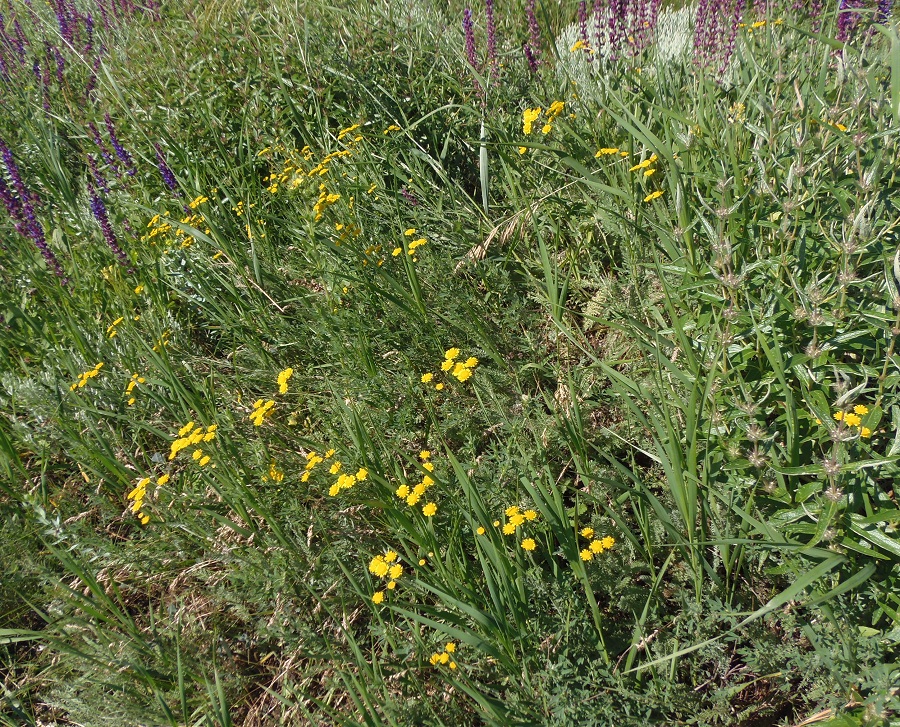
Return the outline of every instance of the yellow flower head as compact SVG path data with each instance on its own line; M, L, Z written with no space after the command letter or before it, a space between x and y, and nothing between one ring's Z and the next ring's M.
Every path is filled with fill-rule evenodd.
M854 408L854 412L858 415L863 416L869 413L868 407L864 405L855 405Z
M593 552L588 549L584 549L579 552L581 560L586 562L592 560L594 556Z
M424 374L421 377L421 382L426 383L430 382L433 378L433 373L429 372Z
M664 191L658 190L649 194L644 198L644 202L650 202L662 196Z
M847 413L844 417L843 421L847 426L854 427L861 425L861 417L854 413Z
M455 643L451 642L450 642L445 645L445 649L444 650L448 653L455 653L456 649L456 647Z
M589 547L592 552L596 554L603 552L604 548L601 540L594 540L590 543Z
M402 485L397 488L395 493L397 497L403 499L407 497L410 492L410 488L406 485Z
M453 360L457 358L460 354L460 349L455 347L448 349L445 353L445 359L449 360Z
M398 558L398 554L393 550L389 550L384 554L383 558L386 562L390 563L394 561Z
M381 604L384 599L384 591L378 591L373 594L372 598L372 602L376 604Z
M526 520L530 521L534 521L538 517L538 513L532 509L527 509L523 514Z
M584 527L580 532L581 536L585 538L593 538L595 532L592 527Z
M872 435L872 431L870 428L866 427L862 427L860 431L860 437L863 438L868 438Z
M536 547L536 543L534 539L530 538L527 538L522 541L522 548L528 551L534 551Z
M615 544L615 539L611 536L607 536L601 539L601 543L604 549L604 550L608 550L612 548Z
M595 158L601 158L599 157L615 154L619 152L619 148L602 148L595 153Z
M441 370L445 372L449 370L454 367L454 363L452 359L445 359L441 365Z
M436 514L437 508L436 504L433 502L428 502L423 508L423 514L428 517L432 517Z
M479 526L476 531L478 535L483 535L487 532L483 526Z
M431 456L431 452L428 450L422 450L419 454L419 458L422 460L428 460Z
M515 533L516 527L511 523L506 523L503 527L503 535L511 535Z
M402 565L398 564L394 564L389 567L389 577L393 580L397 580L401 577L403 573L403 569Z
M383 556L378 555L371 560L369 566L369 571L378 577L383 577L388 574L390 567L388 563L385 560Z
M525 109L523 112L523 133L527 135L531 134L534 123L540 115L542 110L539 106L533 109Z
M844 412L842 411L838 411L834 413L833 418L837 421L842 421L844 417Z
M508 517L512 517L520 512L520 508L514 505L509 507L505 511L505 515Z

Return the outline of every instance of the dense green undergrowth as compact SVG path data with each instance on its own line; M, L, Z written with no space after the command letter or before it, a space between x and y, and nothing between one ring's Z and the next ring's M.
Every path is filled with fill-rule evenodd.
M158 725L304 724L429 725L646 725L891 724L898 709L900 373L900 259L897 248L900 43L891 24L842 28L833 9L814 19L805 4L749 3L729 57L703 60L684 25L695 10L663 9L657 37L616 59L578 46L577 3L537 4L536 71L520 50L530 35L522 2L496 3L497 62L492 65L483 7L474 8L475 69L466 60L463 5L404 0L364 3L169 3L142 9L122 0L109 4L109 22L69 38L50 7L11 2L0 25L10 40L0 133L23 183L1 168L11 215L0 218L0 402L0 665L3 724ZM62 276L23 221L29 203ZM16 21L29 41L18 60Z

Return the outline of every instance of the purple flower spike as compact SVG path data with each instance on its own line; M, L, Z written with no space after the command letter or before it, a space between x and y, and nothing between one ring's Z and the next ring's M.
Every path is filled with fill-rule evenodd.
M474 27L472 19L472 13L470 9L466 8L463 15L463 26L465 37L466 56L469 64L473 69L478 70L479 66L477 59L475 42Z
M85 17L85 24L86 42L83 51L83 55L87 56L91 54L93 49L93 43L94 23L92 14L88 13Z
M119 177L118 166L106 147L102 139L96 126L93 122L89 122L88 126L93 136L93 140L106 164L110 166L116 174Z
M110 139L112 145L118 158L122 161L126 168L129 176L134 176L136 172L133 161L130 155L117 138L113 124L109 113L105 113L105 123Z
M159 145L155 144L156 157L159 170L163 180L167 187L176 192L179 190L178 182L175 178L173 173L167 164L165 158Z
M105 194L109 194L109 189L105 178L100 171L98 167L96 158L92 153L87 155L89 167L95 183Z
M494 0L485 0L485 10L487 30L488 54L488 58L490 73L493 77L499 75L499 60L497 54L497 50L496 27L494 13Z
M400 191L403 196L408 203L413 206L418 206L419 202L415 196L408 190L403 186Z
M63 78L65 63L64 58L58 49L54 46L52 49L56 63L56 77L59 84L63 84Z
M92 182L88 181L88 185L91 210L101 229L104 239L118 260L121 265L127 269L129 273L134 273L133 269L127 256L118 243L117 239L110 223L107 210L103 201L97 194Z
M893 2L893 0L879 0L877 6L877 10L875 15L874 22L880 24L884 24L891 17Z
M537 73L539 69L539 63L531 47L527 42L523 46L523 51L530 70L533 73Z
M8 187L3 177L0 175L0 198L14 222L15 228L19 234L31 238L48 265L62 281L64 285L68 282L62 267L47 243L43 227L37 219L34 207L38 197L26 188L11 151L1 139L0 141L0 152L16 193Z
M586 0L581 0L578 7L579 37L583 44L586 57L589 61L592 60L589 44L587 28L587 7Z
M529 44L531 51L536 58L541 54L541 40L540 27L537 20L535 11L536 7L536 0L528 0L526 7L526 15L528 23L530 42Z

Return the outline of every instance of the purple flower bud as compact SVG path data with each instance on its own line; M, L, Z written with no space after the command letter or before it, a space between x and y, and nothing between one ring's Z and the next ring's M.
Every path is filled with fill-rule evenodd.
M136 171L131 155L127 152L118 139L109 113L105 113L105 123L110 139L112 145L118 158L122 161L126 168L129 176L134 176Z
M92 182L88 181L88 185L91 210L101 229L104 239L118 260L121 265L127 269L129 273L134 273L133 269L127 256L118 243L117 239L110 223L106 207L102 199L97 194Z
M104 29L108 34L110 31L110 24L107 9L105 5L104 0L97 0L97 5L100 12L103 21Z
M165 184L173 191L178 191L179 187L173 173L167 164L159 144L154 144L157 162L160 173Z

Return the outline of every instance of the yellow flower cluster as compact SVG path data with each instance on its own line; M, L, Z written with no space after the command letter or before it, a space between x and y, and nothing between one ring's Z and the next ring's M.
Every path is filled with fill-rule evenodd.
M134 404L136 399L132 394L133 391L138 384L145 384L145 378L136 373L132 373L131 377L126 387L125 394L128 398L127 403L130 406Z
M338 140L340 140L360 127L359 123L350 126L339 131Z
M615 539L611 536L606 536L599 539L595 538L595 530L591 527L585 527L580 532L581 537L591 540L587 547L581 550L579 554L582 561L588 562L592 560L595 556L612 549L615 544Z
M273 412L275 404L274 400L269 400L257 399L253 405L253 410L250 414L249 417L253 424L258 427L262 425L264 420L270 417Z
M323 182L319 187L319 196L317 201L313 208L316 214L315 221L319 221L323 217L325 208L339 200L341 196L339 193L328 193L326 186Z
M595 158L600 158L604 156L611 155L619 153L619 148L615 147L605 147L598 150L595 154Z
M393 124L389 126L383 131L384 136L392 132L397 131L401 131L401 127Z
M506 509L505 513L507 520L502 529L503 535L513 535L526 521L531 522L538 518L538 513L532 509L528 509L523 512L518 506L513 505ZM533 547L528 547L527 550L533 549Z
M127 499L132 501L130 508L131 512L137 516L142 524L147 524L150 518L142 510L146 494L147 485L151 482L151 478L145 477L140 480L135 488L127 494ZM157 479L157 486L163 486L169 482L169 474L164 474Z
M644 202L650 202L662 196L664 192L661 190L657 190L650 193L644 198Z
M441 371L445 373L449 372L454 377L461 382L467 381L471 376L475 367L480 363L476 357L470 357L464 361L457 360L460 356L460 348L452 347L445 352L445 357L440 367ZM422 383L431 383L434 379L434 374L430 372L423 373L420 379ZM442 390L446 387L443 382L438 382L433 386L438 391Z
M329 449L324 455L324 457L314 451L310 451L306 456L307 462L305 466L305 470L301 477L301 482L306 482L309 480L312 470L319 464L332 457L335 453L335 449Z
M148 222L147 227L151 231L142 237L140 241L149 241L151 245L156 245L154 237L167 235L173 229L171 224L163 219L163 217L168 217L168 211L163 211L161 214L157 214Z
M448 642L442 651L433 653L430 658L431 665L436 666L439 664L446 665L451 669L456 669L457 665L452 656L450 656L456 652L456 646L454 642Z
M540 131L545 135L551 132L555 119L563 112L566 103L562 101L555 101L546 109L545 123ZM533 129L533 125L538 119L542 112L541 107L536 107L532 109L526 109L523 113L523 133L527 135L531 134ZM521 148L519 153L524 153Z
M107 328L107 336L111 339L117 336L117 329L116 327L124 321L124 317L119 317L110 324Z
M355 474L350 474L344 473L339 475L337 479L331 486L328 494L332 497L336 496L343 490L350 489L360 482L367 480L368 476L368 469L360 467ZM338 474L342 468L342 463L336 460L329 469L330 474Z
M195 425L194 421L190 421L178 430L178 438L172 442L168 459L173 461L181 451L192 446L196 447L192 453L192 459L202 467L209 463L210 455L204 453L198 445L211 442L216 438L217 424L212 424L204 430L202 426Z
M398 561L398 555L394 550L389 550L382 555L376 555L370 562L368 569L370 573L379 578L386 580L386 590L395 590L397 582L403 575L403 567ZM384 599L385 594L383 589L374 593L372 597L373 603L380 604Z
M539 117L542 112L542 107L536 107L532 109L525 109L523 112L523 133L529 136L532 132L534 123Z
M181 223L196 229L201 229L201 224L205 234L209 235L211 231L206 225L206 221L202 214L191 214L181 218ZM195 238L182 228L179 228L174 231L176 241L180 241L180 247L185 248L189 247L195 242ZM195 209L195 203L198 205L209 200L202 196L195 199L191 204L191 209Z
M279 393L283 394L288 392L288 382L293 374L293 369L290 367L283 369L278 375L277 380L279 387Z
M76 383L71 384L69 388L74 391L77 388L84 388L90 379L97 377L104 364L103 362L98 362L94 367L94 368L79 375L79 379Z
M648 158L631 167L628 171L633 172L649 168L650 166L658 160L658 156L654 153Z
M413 507L419 503L427 491L435 482L432 476L425 474L420 482L411 487L406 484L402 484L396 489L395 494L399 499L404 500L408 506ZM428 472L434 472L434 464L430 461L431 453L427 449L420 452L419 457L422 462L422 468ZM427 502L423 507L423 514L428 517L435 515L437 511L437 505L433 502Z
M841 422L848 427L853 428L858 428L860 438L869 438L872 434L872 430L868 427L862 425L862 417L869 413L868 407L864 405L855 405L852 412L845 412L841 410L836 411L833 416L836 421Z
M262 479L265 482L269 481L276 482L282 482L284 479L284 472L278 468L274 460L270 465L267 475L264 475Z
M413 240L408 244L407 253L410 257L414 255L417 248L427 243L427 239L421 236L420 238ZM404 231L404 236L410 237L416 234L417 230L414 228L410 228ZM399 246L393 249L392 256L396 257L403 253L403 247Z

